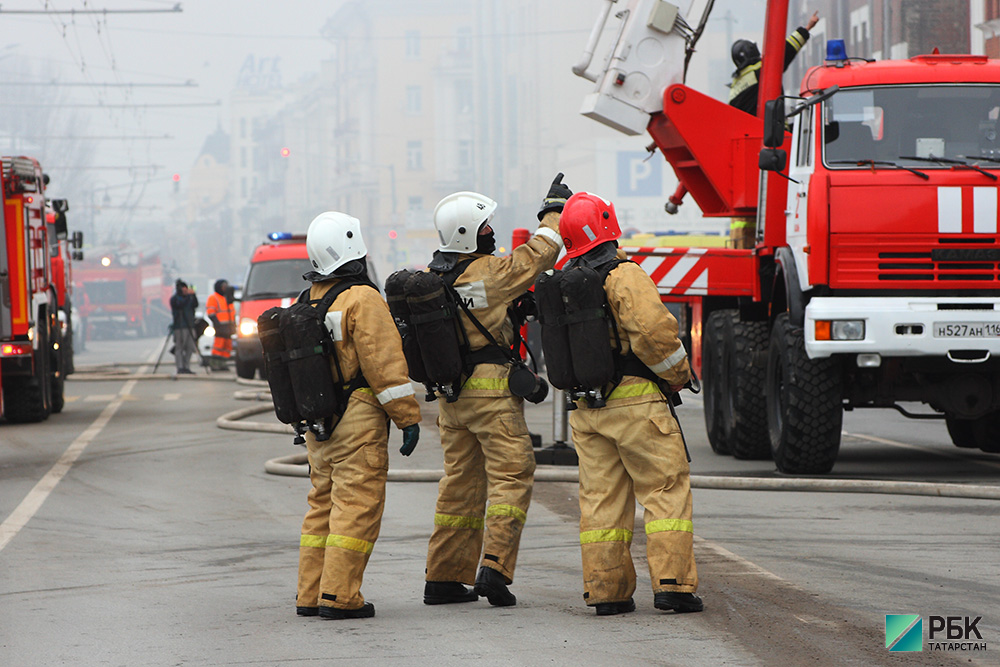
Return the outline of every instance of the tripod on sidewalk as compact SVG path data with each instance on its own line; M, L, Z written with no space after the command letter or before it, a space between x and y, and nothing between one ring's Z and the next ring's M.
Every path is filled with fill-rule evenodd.
M211 374L212 370L211 365L198 348L198 337L195 336L193 328L186 328L181 331L185 331L187 336L194 338L194 349L196 353L201 361L201 365L206 368L206 373ZM161 362L163 354L173 337L174 331L173 325L169 325L167 334L157 358L157 360L154 366L153 373L156 373Z

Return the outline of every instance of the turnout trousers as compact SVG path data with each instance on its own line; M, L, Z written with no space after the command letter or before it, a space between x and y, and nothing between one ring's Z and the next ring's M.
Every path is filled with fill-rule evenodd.
M444 476L440 482L433 531L429 544L426 571L426 581L474 583L479 565L494 569L501 573L509 585L513 579L520 539L532 493L535 462L530 438L523 414L521 399L509 395L501 397L461 397L452 404L440 398L438 423L444 455Z
M388 461L388 417L382 409L352 396L344 415L327 441L318 443L310 431L306 437L312 487L308 495L309 509L304 517L301 533L297 601L299 607L327 606L342 609L357 609L366 601L360 592L365 568L378 536L384 508Z
M584 580L584 597L588 605L629 600L635 591L636 575L630 551L635 519L635 500L643 506L648 564L654 592L696 592L698 581L693 549L692 502L687 457L679 427L661 394L660 400L592 409L582 407L569 413L574 445L579 456L580 537Z

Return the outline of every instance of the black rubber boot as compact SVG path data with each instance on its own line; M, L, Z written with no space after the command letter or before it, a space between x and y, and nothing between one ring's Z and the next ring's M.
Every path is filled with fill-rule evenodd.
M370 618L375 616L375 610L374 605L370 602L365 602L362 607L355 609L342 609L326 606L319 607L319 617L324 619L333 620Z
M310 607L296 606L296 612L298 616L309 617L313 617L319 614L319 607Z
M508 589L503 575L498 571L484 566L480 568L478 574L474 588L476 594L486 597L492 606L512 606L516 604L516 597Z
M698 596L692 593L672 592L660 592L654 594L654 607L661 610L668 611L674 611L679 613L701 612L705 608L702 599Z
M433 605L459 603L477 601L479 596L475 592L459 582L426 582L424 592L423 603L429 605Z
M631 597L628 601L600 603L594 605L596 610L596 615L600 616L615 615L626 613L634 612L636 608L634 601Z

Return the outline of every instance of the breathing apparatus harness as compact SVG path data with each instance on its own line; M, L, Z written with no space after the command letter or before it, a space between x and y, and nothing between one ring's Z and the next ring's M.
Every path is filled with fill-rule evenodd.
M629 260L613 259L594 268L581 264L565 270L553 270L541 275L536 283L539 319L542 325L542 341L550 382L566 392L568 410L577 409L576 400L585 400L589 408L604 408L609 397L627 375L651 380L667 397L672 393L665 389L663 381L631 351L624 355L618 326L608 304L604 284L611 271ZM614 347L609 344L613 333Z
M523 342L520 336L521 308L508 308L508 314L514 326L516 340L511 348L501 345L472 313L468 305L454 287L455 281L476 258L460 259L448 268L432 268L426 272L397 271L386 280L386 298L401 335L411 378L424 384L427 391L425 401L434 401L439 393L449 402L455 402L460 395L464 379L471 375L479 364L488 363L501 365L512 364L508 384L512 393L533 402L541 402L547 393L548 385L521 360L514 350ZM461 311L489 343L482 348L474 351L458 315ZM529 301L522 296L519 302Z
M309 300L309 289L304 290L293 305L286 308L276 307L266 310L258 319L258 330L265 361L264 374L269 384L277 418L283 423L292 425L296 435L293 444L304 444L305 431L312 431L318 442L326 441L330 438L337 420L345 413L350 396L356 389L369 386L360 369L354 377L345 382L332 335L326 324L327 312L338 296L352 287L361 286L377 289L367 275L343 277L319 299ZM338 374L335 379L329 364L314 357L331 358Z

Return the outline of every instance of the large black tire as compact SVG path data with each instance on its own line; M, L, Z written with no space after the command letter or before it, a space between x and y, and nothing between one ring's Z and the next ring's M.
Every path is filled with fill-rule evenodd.
M16 376L4 381L4 415L10 423L34 423L47 419L51 412L51 367L48 332L43 327L39 327L39 349L35 356L35 374L30 377L20 377ZM43 322L47 321L43 318L39 318Z
M235 358L235 367L237 376L244 379L253 379L257 370L256 366L253 362L241 360L238 355Z
M946 415L945 420L948 433L954 445L961 448L977 448L978 446L975 435L974 424L974 420L968 420Z
M976 443L981 450L988 453L1000 453L1000 411L995 411L982 417L975 421L975 431Z
M726 436L728 377L725 366L728 357L725 353L726 347L725 335L727 323L731 319L733 311L722 310L712 312L707 319L704 327L702 355L702 370L704 390L704 415L707 435L712 451L719 455L729 455L732 451Z
M805 353L803 329L792 325L786 312L775 320L771 335L766 367L766 403L772 455L779 471L791 474L825 474L832 469L838 455L843 417L842 398L842 374L837 363L831 358L810 360Z
M726 367L728 379L728 417L726 421L726 438L736 459L765 460L771 458L771 449L764 392L767 352L769 340L768 322L742 322L734 310L733 315L727 324L726 337L726 352L729 357Z

